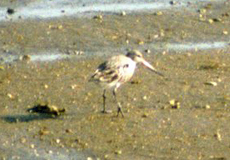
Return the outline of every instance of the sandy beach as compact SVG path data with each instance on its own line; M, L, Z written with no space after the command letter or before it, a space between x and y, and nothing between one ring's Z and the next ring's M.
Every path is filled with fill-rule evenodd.
M169 160L177 159L182 160L227 160L230 156L230 129L228 125L230 121L230 28L230 1L166 1L142 1L138 8L138 1L125 1L126 5L116 0L110 2L102 1L75 1L71 2L53 1L46 2L52 13L46 13L42 0L35 1L15 1L9 2L5 0L0 2L0 159L7 160L21 159L28 160L46 160L50 159L61 160L102 160L106 159L111 160L119 159L124 160L134 159ZM88 81L98 65L112 55L123 54L132 49L140 50L151 64L166 76L160 77L150 72L145 68L140 66L130 82L119 88L118 97L123 106L125 118L116 117L116 105L112 98L112 93L108 94L108 109L113 111L109 114L102 114L102 88ZM28 112L28 110L38 104L46 104L66 111L59 116ZM13 9L14 13L7 13L7 8Z

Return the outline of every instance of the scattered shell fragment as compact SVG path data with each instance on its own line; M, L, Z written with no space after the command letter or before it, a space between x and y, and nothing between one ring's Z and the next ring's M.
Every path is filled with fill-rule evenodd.
M27 139L26 141L26 138L21 138L20 142L21 140L21 143L26 143Z
M21 58L21 60L28 61L32 58L31 57L30 55L23 55Z
M75 84L74 84L72 86L71 84L71 89L75 89L79 86Z
M82 51L76 50L72 51L74 50L67 50L66 54L71 55L83 55L85 53Z
M224 13L223 12L222 17L229 17L229 14L228 13Z
M121 14L121 16L126 16L126 12L124 11L122 11Z
M223 31L224 36L225 35L228 35L228 31Z
M85 53L82 51L76 51L78 50L74 51L75 55L83 55Z
M198 68L198 69L203 70L213 70L218 68L221 66L217 63L210 63L212 64L208 64L200 65Z
M63 26L61 25L56 26L58 25L49 25L48 28L51 29L56 29L60 30L63 29Z
M216 22L221 22L223 20L219 18L213 18L213 21Z
M206 104L208 105L205 105L206 110L207 109L210 109L211 108L210 105Z
M49 86L46 84L44 86L45 89L48 89Z
M31 144L30 147L31 148L33 149L35 146L34 144Z
M202 14L206 13L207 10L203 8L204 9L199 9L198 12Z
M66 133L72 133L74 132L70 129L66 129Z
M97 15L92 18L95 19L102 20L103 18L103 16L101 15Z
M105 157L103 158L108 159L109 155L107 154L103 156Z
M6 95L11 99L13 99L13 95L9 93Z
M214 137L219 141L222 141L222 137L219 130L218 129L215 135L214 133Z
M123 153L122 152L121 150L117 150L116 149L115 154L119 155Z
M143 96L143 100L147 100L147 96Z
M87 157L87 160L93 160L93 158L91 157Z
M42 135L47 135L51 132L49 131L45 128L44 128L39 131L39 135L44 136Z
M148 116L148 114L147 113L143 113L141 117L143 118L147 118Z
M159 11L153 14L156 15L158 16L163 15L163 12Z
M60 139L56 139L56 143L59 144L60 143Z
M145 52L147 53L151 53L151 50L150 49L146 49Z
M206 85L217 86L217 82L210 81L208 82L203 83Z
M211 24L214 22L213 19L208 19L208 22Z
M171 6L172 5L175 5L176 3L176 1L170 1Z
M180 107L180 102L174 99L173 99L169 101L170 106L174 109L179 109Z
M63 26L61 25L60 24L57 28L61 30L62 28L63 30Z
M5 69L4 66L0 66L0 70L4 70Z
M145 42L141 40L139 41L138 42L139 45L143 45L144 43Z
M159 38L159 35L157 34L153 36L155 40L156 39Z
M140 84L141 82L141 80L133 80L129 83L134 84Z
M210 3L207 4L207 6L206 4L204 8L207 9L211 9L213 5Z
M40 113L44 113L53 115L58 116L65 112L65 111L64 107L63 109L59 109L55 106L54 105L42 104L38 104L33 107L27 110L28 112L35 113L33 112Z

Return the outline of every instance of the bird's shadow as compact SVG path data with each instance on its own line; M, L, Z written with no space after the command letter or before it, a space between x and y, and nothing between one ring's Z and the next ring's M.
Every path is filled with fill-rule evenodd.
M0 117L0 118L9 123L27 122L38 120L52 119L56 119L57 117L52 115L46 114L31 114L27 115L9 115Z

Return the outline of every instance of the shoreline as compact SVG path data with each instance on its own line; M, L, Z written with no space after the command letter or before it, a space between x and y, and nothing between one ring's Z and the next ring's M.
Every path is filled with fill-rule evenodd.
M149 13L119 15L96 13L96 17L85 18L73 17L40 20L32 19L0 23L0 124L3 128L0 132L0 159L23 159L28 160L32 157L37 160L48 159L110 159L197 159L225 159L229 158L230 131L228 126L230 119L229 109L230 99L229 60L230 47L229 43L230 27L230 2L224 4L214 2L203 5L193 4L193 9L173 10L153 10ZM111 114L101 114L102 104L101 89L93 83L88 83L89 78L99 64L111 56L117 54L124 54L130 49L137 49L144 53L144 58L167 77L161 78L153 75L143 67L138 68L131 83L127 83L119 89L118 96L123 105L125 118L115 118L116 107L110 94L108 94L108 109L112 110ZM59 117L51 117L46 115L30 113L26 111L38 103L49 103L67 111ZM176 107L171 106L170 102L178 102ZM27 4L29 0L21 2ZM44 1L32 1L39 3Z

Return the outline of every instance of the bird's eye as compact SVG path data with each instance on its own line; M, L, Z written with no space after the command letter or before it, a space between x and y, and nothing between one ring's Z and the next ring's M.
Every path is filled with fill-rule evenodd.
M128 68L130 66L127 64L123 66L125 67L123 68Z
M139 55L137 55L137 57L142 57Z

